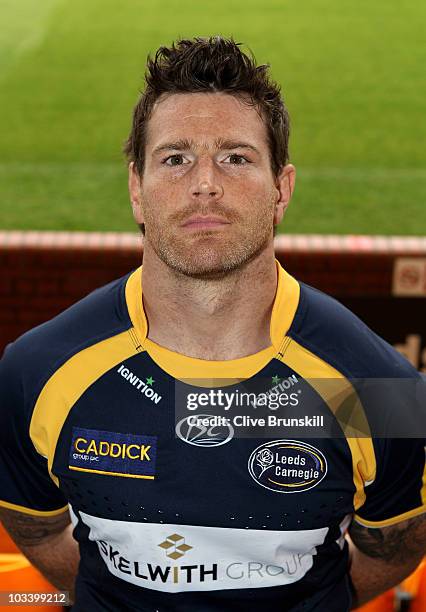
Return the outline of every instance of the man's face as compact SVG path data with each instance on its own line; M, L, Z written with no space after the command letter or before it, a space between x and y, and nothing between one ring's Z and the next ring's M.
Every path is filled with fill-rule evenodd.
M273 226L282 216L284 210L279 183L274 177L271 169L266 127L255 108L230 95L222 93L172 94L160 100L156 105L148 124L144 173L140 178L131 167L130 176L130 190L136 222L145 224L145 240L163 262L173 269L191 277L210 277L223 274L242 266L263 251L273 241Z

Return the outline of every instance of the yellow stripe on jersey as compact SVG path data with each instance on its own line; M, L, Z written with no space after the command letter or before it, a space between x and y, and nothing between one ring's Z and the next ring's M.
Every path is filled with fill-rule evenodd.
M37 400L32 416L30 427L30 437L38 453L47 458L49 473L54 482L58 485L58 480L51 472L53 460L59 435L70 411L79 398L89 387L93 383L110 369L139 352L129 331L125 331L88 347L74 355L67 361L52 375L43 388Z
M55 516L63 513L68 510L68 505L62 507L58 509L45 511L36 510L32 509L19 505L11 503L6 501L0 500L0 506L5 508L26 514L34 516L46 517Z
M148 332L148 325L143 308L142 293L142 266L139 266L129 277L126 284L125 295L128 311L140 343L143 344Z
M70 470L78 471L83 472L87 472L105 475L133 478L153 480L155 479L155 476L149 475L144 475L124 473L119 472L105 471L92 469L84 468L73 466L68 466Z
M284 344L282 361L302 377L318 392L338 421L346 438L352 456L353 478L356 491L354 497L354 509L357 510L365 502L366 496L364 489L365 483L374 481L376 473L376 462L373 444L369 436L370 430L363 408L351 383L338 371L326 362L296 342L291 337ZM340 420L337 411L346 398L351 401L350 419L344 421Z
M361 525L370 528L379 528L393 525L420 515L426 512L426 507L423 505L417 508L416 508L404 513L390 518L385 520L379 521L369 521L364 519L360 517L356 514L354 516L354 520Z
M300 294L300 286L297 280L285 271L281 266L278 261L276 261L278 277L278 281L277 290L271 316L270 331L271 341L277 352L279 352L287 333L291 326L297 309L299 304Z

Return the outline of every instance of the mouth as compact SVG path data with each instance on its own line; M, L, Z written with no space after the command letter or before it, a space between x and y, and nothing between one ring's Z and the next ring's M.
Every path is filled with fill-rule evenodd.
M183 223L182 226L183 227L190 230L195 230L212 229L222 227L230 223L224 219L220 217L214 216L205 216L195 215L197 216L192 216Z

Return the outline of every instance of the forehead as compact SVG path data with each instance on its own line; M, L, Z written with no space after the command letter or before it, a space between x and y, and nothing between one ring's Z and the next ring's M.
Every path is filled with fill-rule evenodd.
M223 93L184 93L168 95L160 99L155 105L148 124L146 147L156 146L164 140L169 141L181 138L190 138L196 141L212 141L218 138L244 140L257 145L267 147L267 131L264 122L256 108L231 95Z

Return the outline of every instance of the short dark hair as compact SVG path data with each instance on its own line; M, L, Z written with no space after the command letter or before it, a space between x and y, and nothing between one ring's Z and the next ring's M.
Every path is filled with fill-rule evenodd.
M240 44L231 39L216 36L208 38L180 39L169 47L163 46L158 49L154 58L148 55L145 77L146 86L134 108L132 127L123 149L129 162L134 162L138 173L142 175L144 167L147 124L155 104L162 95L180 93L211 92L223 92L240 98L258 109L267 127L272 171L276 177L289 158L288 144L289 138L289 115L281 96L279 85L270 78L267 64L257 65L253 55L249 56L240 49Z

